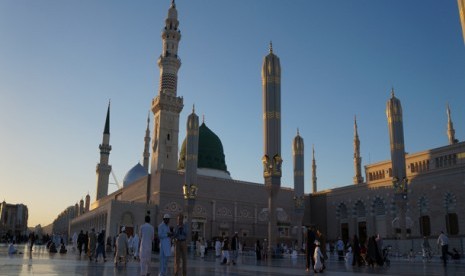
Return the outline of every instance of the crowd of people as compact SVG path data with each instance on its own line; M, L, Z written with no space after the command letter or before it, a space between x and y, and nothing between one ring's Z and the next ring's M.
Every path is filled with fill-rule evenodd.
M151 225L149 214L145 218L145 223L141 225L138 233L132 233L131 229L128 234L125 226L121 226L118 234L114 237L107 237L104 228L98 232L93 228L86 232L82 230L71 237L72 251L80 256L84 255L90 261L107 261L106 253L113 252L115 268L122 263L125 267L127 262L133 260L140 263L141 275L149 275L149 267L153 250L159 244L159 276L167 275L169 258L174 254L174 275L187 275L188 234L190 230L188 224L184 220L184 216L181 212L177 217L177 222L174 227L169 225L171 217L168 213L163 216L163 220L158 226L158 236L155 235L155 228ZM338 261L345 261L348 266L360 266L379 267L390 264L388 257L391 246L384 247L383 240L379 235L359 238L356 234L346 243L340 237L335 241L326 241L326 237L320 230L310 226L306 231L305 240L300 248L296 242L289 245L282 243L267 249L268 244L266 238L262 242L258 239L249 249L254 251L257 261L269 258L268 253L273 258L281 258L285 257L296 258L299 250L305 253L306 265L306 271L313 270L314 273L322 273L326 268L326 262L330 254L336 252ZM201 237L195 237L196 256L205 257L207 249L211 249L222 265L237 265L239 253L245 249L245 241L241 242L237 231L231 237L224 235L211 241L206 241ZM437 239L437 247L444 265L446 267L449 255L454 261L460 259L460 253L454 247L451 253L448 248L449 242L447 235L442 230ZM68 252L64 237L60 235L47 235L46 246L48 252L65 254ZM432 249L428 238L424 237L421 247L423 259L429 261L432 257ZM23 254L17 250L14 239L8 243L8 255ZM27 246L31 253L38 237L32 232L29 236ZM416 255L413 248L406 255L410 260L414 260Z

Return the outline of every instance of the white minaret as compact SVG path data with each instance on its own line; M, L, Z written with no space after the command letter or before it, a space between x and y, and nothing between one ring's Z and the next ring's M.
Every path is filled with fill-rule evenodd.
M177 170L178 151L179 115L183 107L183 98L177 96L177 85L178 71L181 65L181 62L178 56L178 45L181 38L180 30L178 28L179 24L175 2L172 0L165 23L165 26L162 33L163 50L158 60L158 65L160 69L160 75L158 96L155 97L152 102L152 111L154 115L154 127L151 169L151 174L154 175L160 169Z
M353 179L354 184L358 184L363 183L363 178L361 174L361 165L360 146L360 142L358 134L358 130L356 116L354 116L354 165L355 175Z
M451 117L451 113L450 108L448 103L447 105L447 111L446 109L448 119L447 132L449 142L449 146L450 145L454 144L458 142L455 138L455 130L454 130L452 121Z
M147 118L147 123L146 134L144 138L144 143L143 162L143 166L148 173L149 171L149 167L150 149L150 139L151 141L150 134L149 124L150 122L150 111Z
M103 197L107 196L108 190L109 176L112 168L109 164L109 156L111 149L111 145L109 144L110 138L110 104L109 102L104 130L102 144L99 145L100 153L100 163L98 163L96 167L97 182L96 201Z

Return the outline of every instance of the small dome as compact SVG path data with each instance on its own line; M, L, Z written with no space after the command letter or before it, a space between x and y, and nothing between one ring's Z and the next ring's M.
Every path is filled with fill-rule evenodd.
M225 157L223 149L222 143L218 136L205 125L203 122L199 128L198 162L197 167L202 168L217 170L223 171L229 174L225 161ZM186 143L186 139L184 139L181 150L179 160L178 169L185 169Z
M148 174L145 168L139 163L136 164L136 165L127 172L123 180L123 187L126 187L133 183L139 179L143 177L148 175Z

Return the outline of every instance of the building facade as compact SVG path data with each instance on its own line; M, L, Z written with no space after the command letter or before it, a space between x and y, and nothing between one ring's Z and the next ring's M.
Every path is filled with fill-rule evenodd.
M22 204L10 204L3 201L0 205L0 239L3 240L15 239L18 241L20 237L27 235L28 215L28 209L26 205Z
M138 231L148 213L154 226L161 222L163 214L167 213L174 217L182 212L191 224L192 240L202 237L208 240L221 236L228 236L236 232L247 242L265 238L275 243L283 241L303 241L305 227L314 226L326 234L328 240L335 240L339 235L346 240L357 234L363 241L370 235L380 234L384 238L411 238L437 235L442 229L452 236L462 236L465 230L464 198L465 184L465 142L459 142L453 137L454 142L442 147L405 155L400 99L395 98L393 91L387 106L387 118L391 139L391 160L365 165L365 180L362 175L360 151L363 147L359 140L356 119L354 123L354 177L348 180L348 186L317 192L316 164L314 152L312 162L312 193L304 195L303 182L304 165L303 139L299 133L292 143L294 158L294 189L281 187L281 137L280 133L281 69L278 58L273 52L271 45L262 67L263 96L264 148L263 167L264 183L255 183L235 180L230 177L225 161L222 143L218 136L203 123L197 128L188 128L188 134L198 140L198 148L194 149L191 142L184 141L178 154L179 115L183 107L183 99L177 95L177 73L181 64L178 54L180 35L177 9L173 1L169 9L162 35L163 51L158 61L160 72L160 84L158 93L152 101L154 128L151 147L150 170L148 164L149 154L147 150L150 139L146 131L143 157L144 165L137 164L126 175L123 187L109 195L104 192L108 186L110 138L109 119L110 114L108 110L101 149L101 160L97 167L97 198L87 208L74 205L76 216L69 221L69 234L94 228L98 231L105 229L108 236L115 236L124 225L129 235ZM186 187L195 187L195 200L189 211L186 207ZM448 124L452 126L449 109ZM197 168L191 167L197 160Z

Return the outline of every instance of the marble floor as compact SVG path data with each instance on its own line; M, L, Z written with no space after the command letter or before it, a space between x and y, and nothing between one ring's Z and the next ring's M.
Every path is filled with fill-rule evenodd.
M19 245L18 250L24 253L11 256L7 254L6 245L2 244L0 248L0 275L140 275L139 263L134 261L129 262L126 266L121 265L116 268L111 260L104 262L91 262L86 258L75 253L70 250L67 254L51 254L47 252L44 246L35 246L31 253L23 245ZM188 275L230 275L234 276L271 275L313 275L315 272L305 272L305 257L300 255L297 259L285 258L257 262L252 254L244 254L239 257L237 265L221 265L219 259L208 255L204 258L189 256L188 265ZM360 267L347 266L344 262L337 260L336 256L330 256L326 263L327 267L323 275L442 275L465 275L465 261L450 262L445 269L436 255L431 262L423 262L420 256L413 260L409 260L402 258L391 258L391 265L387 267L376 267L372 268L364 266ZM158 254L153 254L150 269L151 275L158 275L159 265ZM173 275L173 258L169 263L168 275Z

